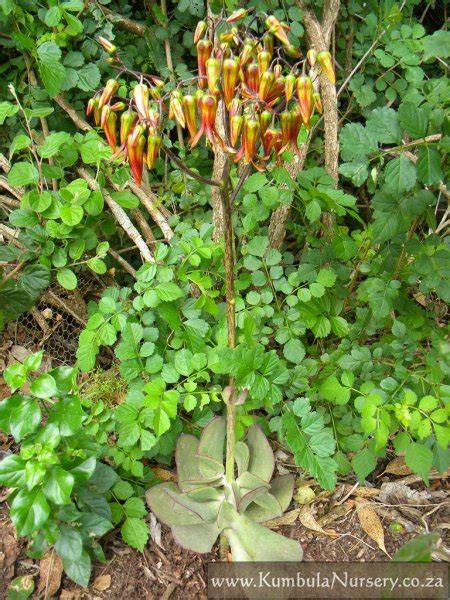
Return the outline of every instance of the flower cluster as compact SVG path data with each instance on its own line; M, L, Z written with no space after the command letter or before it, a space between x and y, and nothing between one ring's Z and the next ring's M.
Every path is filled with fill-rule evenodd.
M288 33L289 27L273 16L264 17L264 31L258 35L254 23L258 16L250 17L247 10L240 9L225 20L226 30L219 34L214 42L207 37L208 27L205 21L198 22L194 35L197 52L198 76L181 83L173 91L166 91L166 84L158 77L129 71L124 67L120 73L127 72L140 79L127 100L114 97L120 85L116 79L110 79L103 90L88 102L87 115L93 114L96 124L103 128L108 143L116 155L128 160L135 180L141 182L144 162L151 170L161 147L164 120L166 116L188 132L190 148L195 147L204 135L213 148L219 147L231 155L236 162L242 160L262 171L271 159L277 160L286 149L299 153L297 139L302 124L309 130L314 112L322 112L318 73L322 72L333 84L335 80L331 54L309 49L305 57L289 42ZM107 40L99 39L105 50L115 55L113 61L120 62L116 47ZM223 108L220 113L223 123L220 135L217 129L219 105ZM119 126L117 113L121 113Z

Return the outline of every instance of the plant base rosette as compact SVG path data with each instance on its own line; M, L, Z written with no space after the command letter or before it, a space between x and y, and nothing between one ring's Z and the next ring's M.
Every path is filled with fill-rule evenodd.
M234 561L301 561L303 553L299 542L283 537L260 524L282 515L291 502L294 489L294 479L291 474L272 478L275 463L272 449L262 430L256 425L251 426L244 441L237 442L235 448L235 462L237 469L237 478L230 483L226 482L223 453L226 430L226 423L222 417L215 417L204 430L199 440L193 435L182 434L177 442L176 459L178 474L178 484L167 482L152 487L146 494L147 503L157 518L171 528L175 540L183 547L199 553L209 553L221 533L228 539Z

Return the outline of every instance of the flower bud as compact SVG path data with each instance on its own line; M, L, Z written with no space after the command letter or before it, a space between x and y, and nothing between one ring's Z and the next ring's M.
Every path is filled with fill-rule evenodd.
M317 60L321 67L322 71L326 76L332 84L335 84L335 75L330 52L322 51L317 54Z
M321 97L319 93L317 92L313 92L313 98L314 106L318 113L322 114L323 112L323 107Z
M110 112L112 112L108 104L101 109L100 118L100 125L103 129L104 128Z
M258 96L260 100L265 101L268 97L275 80L275 76L274 76L273 72L268 70L263 73L260 80L259 88L258 92Z
M226 23L231 23L239 21L243 19L247 16L248 12L248 10L244 9L239 9L235 11L226 19Z
M241 114L242 108L241 102L238 98L234 98L231 102L229 107L229 111L230 117Z
M198 83L200 88L204 88L207 82L206 79L206 63L212 54L213 46L212 42L210 40L202 39L197 43L197 51L198 73L199 78Z
M182 97L181 93L176 89L170 96L169 107L169 118L175 120L182 128L186 128L186 123L182 105Z
M185 122L191 138L194 138L197 132L196 107L196 99L191 95L185 95L182 101L183 113L185 118Z
M98 107L98 103L99 101L97 97L89 99L86 109L86 116L89 117L93 112L95 107Z
M110 106L110 110L114 112L119 112L123 111L126 107L126 105L124 102L120 101Z
M274 68L273 69L276 80L277 79L281 76L282 72L282 65L278 63L274 66Z
M311 127L310 126L310 118L312 114L313 108L313 86L311 78L307 76L300 76L297 80L297 90L298 104L300 109L300 113L304 123L307 128Z
M210 57L206 62L206 69L208 88L209 92L215 93L220 74L220 63L218 59Z
M99 109L101 110L110 100L118 89L119 85L118 81L114 79L109 79L107 82L105 87L100 97L99 102Z
M117 115L115 112L109 111L106 121L104 125L104 129L107 141L112 151L115 152L116 148L117 133L116 129L117 119Z
M292 99L296 82L296 77L293 73L289 73L285 78L285 92L286 102L288 102Z
M239 138L242 129L243 121L243 117L239 115L233 115L230 119L230 134L231 146L235 146Z
M244 75L245 79L245 84L252 92L257 93L259 89L259 70L257 62L253 62L248 65L245 71Z
M161 144L162 139L160 135L152 134L148 135L146 160L148 169L154 168L153 167L158 155Z
M253 43L249 42L245 42L243 46L242 50L240 54L240 62L241 66L247 65L245 64L250 61L252 57L254 51L254 47Z
M264 134L272 121L273 116L270 110L265 110L260 114L259 118L261 134L262 135Z
M261 77L264 72L268 70L270 65L271 59L271 55L269 51L263 50L258 53L257 58L258 65L259 71L259 76Z
M136 113L130 109L122 113L120 120L121 121L120 128L120 143L125 144L129 136L132 132L138 120L138 117Z
M235 92L236 86L238 80L239 68L239 61L234 58L224 59L222 70L223 68L223 93L226 106L228 107L232 101Z
M257 142L260 130L259 123L255 119L251 118L246 118L243 125L243 142L244 156L245 162L250 163L253 159L256 153Z
M139 136L134 134L129 139L127 145L127 150L128 158L133 177L138 185L141 184L143 168L145 146L146 142L145 137L140 131L144 129L139 125L135 127L135 131L139 132Z
M141 118L145 120L149 119L149 89L147 85L143 83L136 85L133 91L133 95L137 111Z
M301 51L297 48L291 44L286 44L283 48L286 55L293 58L300 58L302 55Z
M262 137L262 143L264 154L264 158L268 159L273 150L277 150L277 146L281 143L281 135L280 131L274 128L268 128L265 132Z
M99 36L98 41L102 46L105 50L106 52L111 53L111 54L116 52L117 51L117 47L108 40L106 38Z
M289 45L289 40L283 26L276 17L272 15L267 17L265 21L266 26L268 29L270 34L274 35L278 40L282 42L282 44Z
M207 29L207 23L202 20L197 23L197 25L194 34L194 44L198 44L197 43L206 31Z
M311 67L314 67L316 63L317 57L317 51L313 48L312 48L308 50L307 55L307 60Z
M272 57L274 47L273 36L269 33L266 32L262 37L263 47L264 45L264 50L268 51Z

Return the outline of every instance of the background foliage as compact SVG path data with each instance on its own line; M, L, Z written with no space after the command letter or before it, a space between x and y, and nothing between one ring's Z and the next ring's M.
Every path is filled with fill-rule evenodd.
M339 106L340 142L339 187L323 168L323 142L318 121L303 171L293 182L284 167L251 175L237 198L234 217L237 236L237 349L227 350L221 247L214 242L209 189L160 159L150 179L160 205L170 211L171 243L159 240L153 249L157 264L142 264L137 250L126 255L138 275L123 273L109 249L118 251L130 244L105 201L109 195L132 219L142 209L158 240L164 238L129 185L129 171L116 161L96 131L80 131L62 108L66 102L82 115L89 96L115 72L95 38L100 34L116 42L128 67L170 78L164 42L169 39L177 79L194 74L193 29L206 10L203 0L173 2L146 6L116 2L0 0L1 35L0 146L5 157L0 212L6 231L17 231L19 243L0 246L0 316L3 326L30 308L52 282L73 291L82 272L104 273L115 266L117 284L89 305L89 318L79 340L76 369L91 373L102 348L111 346L125 396L122 403L108 402L109 383L101 380L102 395L83 387L76 392L75 371L64 370L33 378L39 362L10 368L4 376L14 395L1 405L0 425L21 444L20 454L1 462L0 483L17 488L10 512L20 534L29 536L33 553L54 542L70 577L82 584L88 581L91 557L101 558L101 549L92 540L118 524L127 542L141 549L148 538L142 494L152 479L149 459L170 463L178 434L183 430L198 433L220 408L221 392L228 374L250 393L236 415L239 436L256 420L294 455L296 464L331 490L338 476L353 473L363 482L387 455L404 454L407 465L426 480L431 466L443 471L450 464L448 423L450 351L446 318L450 297L449 192L446 183L450 134L448 63L450 35L444 27L442 5L414 0L342 3L334 38ZM255 1L245 4L288 21L294 45L303 38L302 11L295 2ZM293 201L285 244L279 249L269 248L268 225L273 210ZM190 167L210 176L211 156L205 149L195 149L186 160ZM146 24L144 36L128 30L124 16ZM85 166L100 185L93 191L78 167ZM331 231L325 228L321 216L329 211L337 215ZM61 404L69 402L74 410L58 418ZM177 153L184 154L173 130L172 142ZM50 413L44 429L38 429L43 413ZM30 392L17 393L31 376ZM78 436L83 421L85 447ZM229 0L227 10L239 4Z

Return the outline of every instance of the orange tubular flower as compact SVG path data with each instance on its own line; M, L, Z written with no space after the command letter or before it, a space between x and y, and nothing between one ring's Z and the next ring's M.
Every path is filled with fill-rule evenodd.
M239 73L239 61L234 58L229 58L224 60L222 70L223 68L223 92L225 103L228 108L233 98L235 91Z
M317 60L319 63L323 72L332 84L335 84L335 75L330 52L322 51L317 54Z
M110 100L118 89L119 85L118 81L114 79L109 79L100 97L99 102L99 109L101 110Z
M149 134L147 142L147 147L146 162L149 169L153 168L155 162L158 156L162 140L161 136L156 134Z
M169 107L169 118L175 120L182 128L186 128L186 123L182 105L182 97L181 93L176 89L170 96Z
M139 84L135 86L133 91L133 95L137 111L141 118L145 120L149 119L149 90L146 84Z
M301 51L297 48L291 44L289 44L284 46L284 51L286 55L291 57L294 58L300 58L302 55Z
M254 50L254 45L252 42L246 41L243 46L242 50L240 54L240 64L241 66L245 66L247 62L251 60Z
M275 80L275 81L266 99L266 105L271 106L284 94L285 86L285 79L282 75Z
M313 95L313 100L315 109L321 114L323 113L323 107L321 97L319 93L318 92L314 92Z
M109 111L106 121L104 125L104 129L106 137L108 144L114 153L116 149L117 133L116 127L117 121L117 114L111 111Z
M267 160L269 159L272 152L275 148L275 150L278 155L278 152L281 147L281 135L280 131L274 128L268 128L262 137L262 143L264 154L264 159Z
M191 138L192 139L194 138L197 132L196 106L196 100L194 96L190 95L184 96L182 101L183 113L185 118L185 122Z
M105 50L106 52L111 53L111 54L116 52L117 48L117 47L108 40L106 38L99 36L98 41L102 46Z
M288 102L292 99L296 82L296 77L293 73L289 73L285 78L285 86L284 93L285 91L286 102Z
M231 23L239 21L243 19L247 16L248 12L248 10L244 9L239 9L235 11L226 19L226 23Z
M212 42L210 40L202 39L197 43L197 51L198 73L199 77L198 84L200 88L204 88L206 85L206 63L212 54L213 46Z
M263 45L265 50L269 52L272 57L273 54L274 44L273 40L273 36L269 33L266 32L263 36L262 39Z
M126 144L128 138L131 134L138 120L138 115L130 109L122 113L121 117L120 134L120 141L121 145Z
M241 102L238 98L234 98L231 102L229 107L229 111L230 117L241 114L242 108Z
M236 146L238 140L242 129L243 121L243 117L239 115L235 115L230 118L230 138L232 147Z
M258 121L253 118L245 117L243 125L242 142L241 147L235 157L235 162L237 162L243 158L245 163L253 163L256 154L258 138L260 131L260 127Z
M206 62L206 69L208 88L209 92L213 94L217 91L217 84L219 79L220 73L220 63L218 59L210 57Z
M122 111L126 108L126 104L123 102L120 101L110 106L110 110L114 112L118 112Z
M200 128L193 140L191 142L191 148L195 147L204 133L212 146L216 142L220 143L223 147L223 142L216 130L215 125L215 121L217 109L217 100L215 96L206 93L199 101L200 117L201 119Z
M103 129L104 128L110 112L111 112L109 105L105 105L101 110L100 117L100 125Z
M306 127L309 129L310 125L310 118L312 114L313 110L313 86L311 78L307 76L302 76L297 79L297 91L298 103L300 111L301 116Z
M201 20L197 24L194 34L194 44L198 44L197 43L206 31L207 27L207 23L206 22Z
M273 69L276 80L277 79L281 76L282 72L282 67L281 65L277 63L274 67Z
M268 16L265 21L266 26L268 29L270 34L273 34L280 41L285 45L289 45L290 43L284 28L283 26L275 16Z
M140 185L142 178L145 145L146 143L145 137L143 134L143 127L138 124L135 128L132 134L128 139L127 144L127 148L128 158L133 177L138 185Z
M86 111L86 115L89 117L93 112L94 117L94 121L97 126L100 122L100 121L99 99L96 97L89 100Z
M265 71L262 75L260 79L258 94L259 99L263 101L267 99L275 81L275 77L272 71Z

